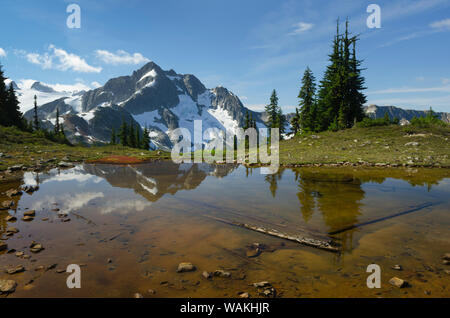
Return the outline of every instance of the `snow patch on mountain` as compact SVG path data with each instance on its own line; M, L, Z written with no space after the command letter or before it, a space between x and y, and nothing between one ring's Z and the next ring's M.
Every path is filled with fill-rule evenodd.
M167 132L169 128L160 122L157 121L161 119L157 109L156 111L147 112L137 115L132 115L135 120L141 125L141 127L151 126L156 127L162 130L160 131Z
M143 76L142 76L138 82L140 82L146 78L149 77L155 78L157 76L157 72L153 69L147 73Z

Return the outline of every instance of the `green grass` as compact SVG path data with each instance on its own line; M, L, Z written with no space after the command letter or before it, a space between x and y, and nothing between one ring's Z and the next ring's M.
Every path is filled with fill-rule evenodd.
M344 163L361 164L379 164L442 167L450 167L450 125L442 126L420 127L391 125L385 126L362 128L355 128L334 132L324 132L313 135L298 136L280 143L280 163L287 166L292 165L309 165L320 164L331 165ZM65 160L76 162L99 159L113 155L130 156L143 160L162 159L170 159L170 153L162 153L119 146L94 146L90 147L76 146L69 146L55 143L41 137L12 128L0 127L0 153L7 155L0 158L0 171L4 170L13 165L22 164L33 169L40 162L55 158L49 165ZM418 146L405 144L417 141Z
M170 158L170 153L165 153L125 147L119 146L94 146L90 147L76 146L71 146L55 143L49 140L30 133L21 131L14 127L4 127L0 126L0 153L4 153L0 160L0 171L5 170L9 167L20 164L31 168L36 166L40 161L44 162L50 159L56 159L47 165L49 165L63 161L65 159L71 162L78 162L86 160L94 160L113 155L130 156L143 160L162 159L166 159ZM45 167L47 163L40 164Z
M290 140L282 141L280 145L280 163L286 165L329 164L333 164L345 162L358 164L363 162L371 164L384 164L424 166L435 166L450 167L450 148L449 144L450 132L450 125L424 128L409 126L390 125L364 128L355 128L334 132L324 132L313 135L303 136L297 136ZM405 145L411 142L418 142L419 146Z

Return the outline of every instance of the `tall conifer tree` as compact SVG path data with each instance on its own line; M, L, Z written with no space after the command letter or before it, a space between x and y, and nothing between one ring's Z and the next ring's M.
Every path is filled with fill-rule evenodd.
M316 114L315 95L315 78L308 66L304 73L302 80L302 86L299 93L298 97L300 100L299 106L301 107L300 118L300 122L297 126L301 126L302 130L307 131L314 131L315 129Z
M5 83L6 78L4 76L3 69L2 71L2 66L0 64L0 125L7 126L8 126L9 122L8 116L6 116L7 112L7 104L8 94L7 89Z
M20 111L19 102L16 96L14 88L12 82L10 83L9 89L7 93L6 108L6 116L8 117L9 125L13 125L21 129L25 128L25 124L24 122L23 115Z
M38 96L34 95L34 128L37 132L40 129L39 124L38 114L37 105L37 97Z

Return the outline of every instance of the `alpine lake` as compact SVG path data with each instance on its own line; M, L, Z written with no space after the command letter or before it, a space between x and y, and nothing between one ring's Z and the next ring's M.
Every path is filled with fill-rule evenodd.
M0 280L13 280L18 284L14 292L0 297L132 297L137 293L147 297L383 297L449 297L450 268L448 258L450 251L450 170L417 168L281 168L276 175L262 175L260 169L237 165L175 164L170 161L159 161L145 164L127 165L80 164L67 169L54 169L43 173L24 172L14 181L0 181L0 203L13 201L0 211L0 243L8 246L0 252ZM75 263L81 268L81 288L68 288L66 267ZM366 268L371 264L378 264L381 270L381 288L368 288L367 279L370 274ZM323 248L293 240L293 236L308 242L324 242L330 249ZM392 285L389 281L393 276L405 281L403 288ZM180 263L188 263L185 272ZM14 194L10 189L22 191Z

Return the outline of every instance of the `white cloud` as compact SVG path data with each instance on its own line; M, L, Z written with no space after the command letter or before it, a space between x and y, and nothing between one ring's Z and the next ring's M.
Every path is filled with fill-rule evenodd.
M246 105L244 106L251 110L256 111L264 111L266 106L265 104L248 104L250 105Z
M149 62L150 60L145 57L140 53L131 54L123 50L119 50L114 53L110 52L106 50L97 50L96 53L97 57L105 63L110 64L116 65L121 64L137 64Z
M46 85L53 88L55 91L60 92L74 92L87 91L92 89L93 88L81 82L77 82L77 83L70 85L72 84L58 84L60 83L52 84L44 84Z
M436 21L430 24L430 27L437 29L443 29L447 28L450 29L450 18L442 20L439 21Z
M73 211L76 211L82 208L94 200L104 198L104 194L101 192L88 192L84 193L72 194L67 194L61 195L57 197L56 196L48 195L39 201L35 201L32 205L32 208L35 210L50 209L52 206L52 202L62 202L59 207L63 213L67 214Z
M293 25L296 28L288 35L296 35L302 33L311 29L314 25L310 23L303 22L299 22Z
M84 59L79 56L56 47L54 45L50 45L47 52L43 54L33 53L28 53L24 51L19 50L18 53L24 55L28 62L41 66L44 69L56 69L62 71L66 71L70 70L75 72L86 73L100 73L103 69L100 67L95 67L88 64Z
M6 55L7 55L5 50L4 49L0 47L0 57L6 57Z
M97 88L98 88L102 86L99 82L95 81L94 80L91 84L92 87Z

